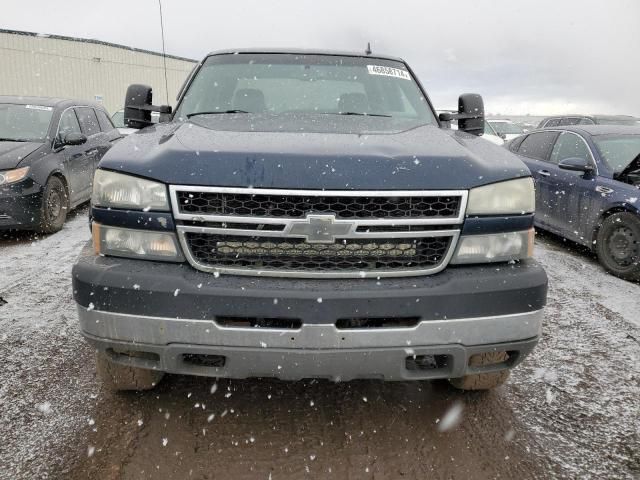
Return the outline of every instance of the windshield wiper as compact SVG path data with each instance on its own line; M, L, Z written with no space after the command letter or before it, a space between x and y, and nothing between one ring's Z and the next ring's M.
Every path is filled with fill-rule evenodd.
M191 113L186 115L187 118L190 118L194 116L203 115L225 114L242 113L248 114L249 113L253 113L247 111L235 109L228 109L230 110L218 111L206 111Z
M370 113L354 112L323 112L323 114L330 115L336 115L357 116L361 116L382 117L391 118L392 116L391 115L381 114Z
M19 142L29 142L32 141L28 139L4 138L0 138L0 141L4 141Z

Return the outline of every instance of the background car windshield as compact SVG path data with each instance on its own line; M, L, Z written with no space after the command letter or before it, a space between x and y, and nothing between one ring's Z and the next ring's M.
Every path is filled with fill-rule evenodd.
M321 115L334 114L356 114L381 115L391 117L390 128L407 127L435 123L435 118L427 101L403 63L373 58L317 55L222 55L209 57L191 85L176 115L182 118L197 112L221 112L233 110L276 115L289 113Z
M524 133L524 130L516 124L503 122L490 122L491 125L495 130L498 134L520 134Z
M46 138L53 111L52 107L34 105L12 104L0 104L0 139L18 141L30 141L41 142Z
M111 118L116 128L123 128L125 127L124 120L124 111L116 111Z
M595 143L601 155L610 168L617 173L623 171L640 153L640 135L624 135L620 136L610 136L594 137Z

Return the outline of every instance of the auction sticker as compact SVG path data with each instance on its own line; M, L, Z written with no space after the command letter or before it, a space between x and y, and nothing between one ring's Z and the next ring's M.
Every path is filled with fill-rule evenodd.
M393 77L400 78L407 80L412 80L408 72L404 70L391 67L374 65L367 65L368 73L372 75L380 75Z
M30 109L40 110L47 111L52 111L53 109L53 108L48 106L32 105L26 105L25 108Z

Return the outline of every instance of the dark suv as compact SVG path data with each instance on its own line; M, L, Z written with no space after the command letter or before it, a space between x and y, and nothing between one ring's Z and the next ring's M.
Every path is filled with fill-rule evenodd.
M126 94L125 120L130 128L151 125L150 110L159 111L171 121L147 127L116 145L101 162L95 176L92 209L93 241L85 247L73 269L74 295L84 336L98 348L98 369L105 383L116 389L150 389L165 372L235 378L253 377L412 380L444 378L463 389L488 389L500 384L538 342L548 282L543 269L532 259L534 192L529 170L513 153L479 139L484 127L483 100L473 93L460 96L458 114L441 114L442 121L458 120L459 131L442 129L425 92L405 62L393 57L306 51L224 51L210 54L201 62L180 93L176 110L153 106L151 88L133 84Z
M41 97L0 96L0 230L16 229L25 230L35 230L45 233L51 233L61 229L70 210L90 199L94 172L99 161L107 150L121 137L102 106L87 101Z

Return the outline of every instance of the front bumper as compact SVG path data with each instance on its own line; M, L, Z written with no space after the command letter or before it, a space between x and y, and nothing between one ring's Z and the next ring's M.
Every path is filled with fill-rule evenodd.
M43 187L29 178L25 180L11 185L0 186L0 230L19 229L28 229L32 228L40 223L43 191Z
M479 370L468 365L473 354L489 351L509 351L509 360L502 364L482 367L482 371L513 367L532 350L540 333L543 306L546 300L547 279L543 269L531 260L516 265L451 267L434 276L389 279L311 280L217 276L196 271L187 265L94 256L88 245L73 268L74 296L77 303L82 332L88 340L120 363L178 373L238 378L268 376L289 379L320 377L344 380L356 378L380 378L395 380L459 377ZM378 328L339 328L341 319L392 318L416 318L416 323L408 327ZM249 318L294 319L300 323L294 328L249 328L224 326L222 318L244 319Z

